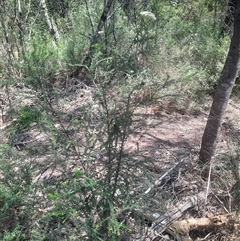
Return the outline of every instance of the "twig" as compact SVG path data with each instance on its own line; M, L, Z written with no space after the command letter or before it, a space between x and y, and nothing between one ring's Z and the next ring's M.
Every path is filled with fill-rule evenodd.
M211 174L213 159L214 161L214 157L212 157L210 161L210 165L209 169L208 178L207 188L205 196L204 206L202 214L202 217L205 217L206 213L206 207L208 195L210 187Z
M154 186L158 186L161 185L163 179L174 169L183 162L186 158L185 156L184 158L183 158L172 167L167 171L159 178L155 181L154 185L150 186L145 192L145 194L148 194Z

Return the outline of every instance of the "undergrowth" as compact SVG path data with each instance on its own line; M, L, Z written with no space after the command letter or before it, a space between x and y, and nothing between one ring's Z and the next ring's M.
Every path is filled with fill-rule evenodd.
M131 1L124 3L116 0L100 32L95 32L104 8L103 4L87 1L79 3L72 1L63 8L54 8L55 3L48 1L47 6L51 19L56 24L61 38L57 42L48 27L43 9L35 4L21 7L25 17L14 6L13 1L9 1L0 11L5 18L0 17L1 23L0 34L3 44L0 50L0 65L2 113L1 124L7 126L0 145L0 240L48 241L61 240L131 240L133 234L140 230L152 218L151 214L156 211L157 215L165 210L168 201L162 197L166 194L161 190L145 193L157 177L156 173L151 172L149 166L154 165L156 161L138 154L127 152L125 147L128 137L145 122L134 114L137 108L147 106L165 107L173 103L180 111L189 99L195 102L201 102L214 88L214 84L221 69L228 49L229 37L222 38L218 37L220 26L213 24L212 13L203 1L197 1L190 5L184 1L152 1L148 3ZM216 5L216 19L222 14L220 5ZM92 46L88 46L96 34L98 41ZM90 62L84 62L87 56L91 56ZM146 10L150 11L151 15L142 14ZM13 21L8 20L17 14Z

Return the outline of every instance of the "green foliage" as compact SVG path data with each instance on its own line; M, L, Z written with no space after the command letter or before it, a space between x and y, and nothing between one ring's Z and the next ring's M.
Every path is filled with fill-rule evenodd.
M2 236L2 241L16 241L20 240L18 241L22 240L23 236L22 238L21 232L18 227L11 232L7 231L3 233L5 234Z
M28 203L26 207L26 196L28 193L24 186L30 184L25 178L25 176L14 181L9 178L8 173L6 173L6 178L4 183L2 179L0 186L0 236L1 240L24 240L26 233L22 232L23 227L26 231L28 228L28 220L31 214L30 210L23 210L28 207ZM17 182L21 180L29 184ZM0 165L1 169L3 168L3 165Z
M26 106L18 98L13 104L16 115L12 126L10 139L14 141L16 136L25 132L36 132L40 138L31 143L24 143L24 149L18 149L6 143L0 145L0 168L1 172L0 187L0 228L2 223L11 224L0 229L0 240L52 241L57 240L99 240L127 240L132 231L127 221L129 213L137 213L135 219L144 219L143 215L135 209L149 210L153 213L154 207L149 200L157 201L157 211L162 200L160 192L150 197L142 193L142 189L147 189L154 178L153 174L148 172L149 165L156 160L143 159L131 157L125 151L126 140L137 125L135 109L142 105L156 103L163 96L176 95L183 99L187 94L196 100L198 94L212 87L223 65L230 38L219 39L219 34L224 3L215 1L175 1L140 1L115 1L100 32L95 34L104 6L103 1L58 1L46 0L49 17L56 23L61 38L57 41L52 38L43 10L35 0L28 7L22 5L26 18L21 18L13 0L6 5L7 18L1 18L0 35L5 47L0 52L0 75L12 76L4 86L9 86L18 92L16 96L28 91L35 95L30 106ZM78 93L68 91L68 81L76 69L82 67L87 71L78 73L81 81L89 80L88 89L91 102L84 98L79 99ZM48 98L51 86L59 92L53 100ZM90 65L83 63L90 50L92 51ZM9 21L9 16L17 16L13 22ZM144 13L148 11L152 17L148 19ZM92 46L89 45L95 35L96 40ZM19 42L19 32L24 34ZM6 94L11 100L11 92ZM61 8L60 4L68 8Z
M76 177L66 182L61 184L58 189L53 193L48 193L48 198L53 202L55 207L52 211L50 215L51 216L50 220L54 219L56 223L59 222L67 224L71 220L75 219L81 228L81 231L77 232L86 232L91 239L92 240L97 240L101 239L101 236L106 237L112 237L111 240L118 240L113 237L120 236L122 229L128 230L127 226L118 222L116 214L114 209L109 207L111 209L110 213L110 217L105 217L105 212L99 211L108 207L100 206L103 201L104 197L109 197L109 194L103 193L102 194L104 186L98 184L92 179L87 177L85 181L79 179L78 173ZM107 228L107 233L103 234L101 230ZM108 224L106 228L102 225L106 225L106 220ZM98 202L98 196L101 199ZM84 174L82 172L81 176ZM110 206L113 204L109 204Z
M0 192L1 208L1 214L5 216L3 217L6 217L6 212L13 207L20 205L21 205L21 203L22 197L20 193L15 193L14 190L12 190L1 184L0 188Z
M24 62L19 65L23 72L26 76L26 82L38 90L43 88L46 84L44 81L45 78L54 73L57 69L57 59L58 57L56 49L54 49L54 47L51 43L48 38L43 38L40 36L36 36L37 39L33 42L31 47L27 54L24 55Z
M41 111L36 107L32 106L24 106L19 110L19 114L17 115L16 120L13 127L16 132L17 132L21 131L25 129L29 129L32 123L38 123L42 115Z

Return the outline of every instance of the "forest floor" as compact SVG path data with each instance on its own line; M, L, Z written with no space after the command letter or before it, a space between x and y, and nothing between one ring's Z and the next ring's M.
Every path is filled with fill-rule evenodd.
M202 208L206 209L207 215L213 217L220 214L228 214L237 210L239 199L235 198L233 188L232 188L237 180L236 175L234 178L234 170L239 164L238 158L240 139L240 111L238 103L234 100L230 100L226 112L220 135L218 140L216 154L213 160L210 180L208 179L209 171L209 164L203 167L198 165L198 154L200 150L202 136L204 131L210 109L211 102L205 103L204 106L192 107L184 111L180 111L178 106L171 105L172 109L170 112L166 107L158 106L152 106L138 109L135 113L145 119L145 125L140 128L129 136L126 146L127 151L131 153L141 153L146 157L156 160L155 165L151 167L153 172L158 174L160 178L168 173L167 178L160 184L165 186L164 188L176 198L175 202L169 205L169 210L176 208L182 200L201 192L207 192L208 181L210 181L210 189L206 206L202 206L184 213L182 219L193 217L197 218L202 217ZM222 227L218 229L213 228L196 230L191 235L191 239L183 238L180 240L240 240L239 228L233 229L228 226ZM182 164L175 168L177 162ZM173 171L167 172L173 167ZM195 228L199 225L194 224Z
M174 193L175 200L175 204L169 204L170 209L176 205L176 200L180 200L187 197L202 191L206 191L207 187L208 173L205 168L197 166L198 158L198 153L200 149L201 140L210 108L210 102L197 106L189 106L185 109L175 105L174 101L158 105L152 105L137 107L134 113L135 118L141 120L141 124L131 133L127 140L125 147L125 151L133 156L142 156L153 159L155 164L149 167L153 173L162 176L172 167L177 163L184 159L183 165L176 167L173 172L169 172L168 179L164 182L165 190ZM223 123L221 134L218 141L216 155L213 161L213 167L211 179L211 190L208 202L208 211L215 215L235 211L236 204L231 189L236 181L233 177L233 172L231 168L226 168L226 162L230 166L236 164L229 161L231 158L236 159L238 154L240 141L240 110L239 105L236 100L230 100ZM229 231L225 229L223 232L211 230L203 233L204 237L208 236L208 240L231 240ZM8 142L9 135L5 130L11 123L3 120L3 117L0 122L0 135L1 139L0 143ZM199 211L193 210L185 214L194 217L200 217ZM65 103L66 113L72 108L73 103ZM31 135L41 138L39 130L34 134L34 129ZM7 111L9 107L5 105L2 112L2 117ZM43 152L41 158L48 160L47 154L45 157ZM43 143L46 142L47 135L43 139ZM81 102L79 98L74 102ZM20 147L18 151L23 151ZM82 96L78 97L82 100ZM3 102L7 103L7 99ZM196 234L192 235L196 238Z

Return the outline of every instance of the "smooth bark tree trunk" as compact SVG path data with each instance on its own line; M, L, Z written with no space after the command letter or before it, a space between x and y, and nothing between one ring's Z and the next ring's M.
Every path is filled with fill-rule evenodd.
M240 67L240 0L239 0L234 17L234 29L229 50L226 61L220 76L215 94L208 119L202 139L202 143L199 157L201 162L207 162L211 160L215 153L217 141L227 105L229 99Z

